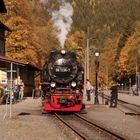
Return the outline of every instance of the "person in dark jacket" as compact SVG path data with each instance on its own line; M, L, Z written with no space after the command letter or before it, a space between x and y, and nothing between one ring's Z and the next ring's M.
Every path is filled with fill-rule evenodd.
M111 88L111 100L110 107L117 107L117 103L118 95L118 85L117 84L113 84Z

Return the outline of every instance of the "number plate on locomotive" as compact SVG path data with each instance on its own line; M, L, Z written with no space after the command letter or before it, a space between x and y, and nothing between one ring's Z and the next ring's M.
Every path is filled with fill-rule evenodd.
M58 72L70 72L71 71L70 68L66 67L59 67L55 68L55 71Z

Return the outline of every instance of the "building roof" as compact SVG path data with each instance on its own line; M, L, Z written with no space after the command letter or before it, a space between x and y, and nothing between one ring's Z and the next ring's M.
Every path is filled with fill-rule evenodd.
M7 63L11 63L22 66L27 66L31 68L36 71L40 71L41 69L34 65L30 63L25 61L21 61L10 58L9 58L5 56L0 55L0 62Z
M10 28L9 28L0 21L0 28L5 29L3 30L11 31Z
M28 62L26 65L36 71L40 71L42 70L38 67Z
M4 2L4 0L0 0L0 13L6 13L7 12Z

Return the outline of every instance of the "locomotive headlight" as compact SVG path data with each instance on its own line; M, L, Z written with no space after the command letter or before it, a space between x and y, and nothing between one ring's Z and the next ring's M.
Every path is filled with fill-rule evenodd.
M57 83L53 82L49 85L53 88L57 85L55 84Z
M65 54L67 52L65 50L61 50L61 54Z
M76 82L73 81L71 84L72 87L76 87Z

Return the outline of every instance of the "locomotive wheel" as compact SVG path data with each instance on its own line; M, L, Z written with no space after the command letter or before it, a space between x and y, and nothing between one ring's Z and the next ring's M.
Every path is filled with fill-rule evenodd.
M6 97L4 96L3 95L0 99L0 105L6 103Z
M82 107L80 112L78 113L83 114L87 114L87 111L85 109L85 104L82 104Z
M85 104L82 104L82 109L81 110L85 109Z
M46 114L46 112L42 106L41 111L41 113L44 114Z
M3 95L0 99L0 106L3 102Z
M87 111L86 110L82 110L78 113L81 114L87 114Z
M41 112L43 114L49 114L51 112L49 111L44 110L44 108L42 107Z

